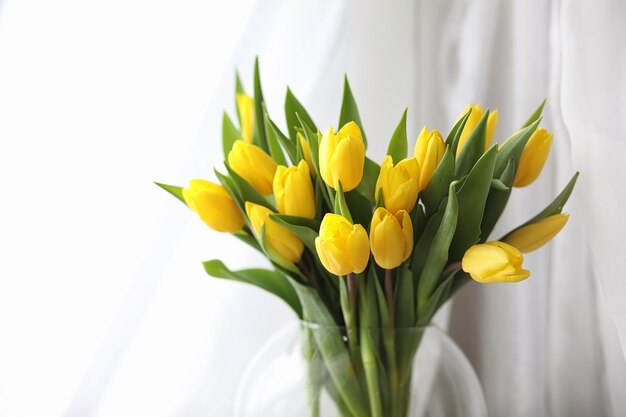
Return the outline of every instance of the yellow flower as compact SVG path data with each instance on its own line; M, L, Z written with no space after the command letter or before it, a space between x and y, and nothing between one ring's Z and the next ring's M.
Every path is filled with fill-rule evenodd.
M310 172L315 177L316 173L315 167L312 160L310 149L308 142L300 133L297 133L297 137L303 151L303 155L305 160L309 167Z
M265 226L264 230L265 240L269 247L277 253L283 258L291 262L295 262L299 260L305 247L301 240L286 228L276 223L269 218L269 214L273 213L270 209L254 203L246 202L245 209L257 239L261 239L260 232L262 227Z
M516 248L523 253L527 253L535 250L546 244L549 241L565 226L569 218L569 214L565 213L561 213L547 217L535 223L523 227L511 233L505 238L505 242Z
M362 178L365 158L365 148L360 129L355 122L349 122L340 129L335 136L331 126L320 140L319 157L320 173L324 181L331 187L336 189L340 180L344 192L349 191L357 187Z
M283 214L291 215L309 218L315 218L316 208L315 196L307 163L302 160L297 167L293 166L292 167L278 166L273 181L273 188L275 197L279 212Z
M272 185L274 176L277 166L276 162L266 153L260 148L255 145L246 142L242 140L236 140L228 156L228 162L231 168L240 176L244 179L261 194L268 195L272 193Z
M220 185L201 179L190 180L190 186L182 190L183 197L186 203L207 225L215 230L222 232L236 232L243 228L244 219L239 209L226 189Z
M516 187L523 187L528 185L534 181L540 174L547 160L549 153L553 137L545 128L538 128L532 135L525 146L519 162L513 185Z
M461 117L471 108L473 112L470 113L460 137L457 149L457 155L459 155L462 148L484 114L484 113L480 105L469 104L461 115ZM496 129L498 118L498 110L494 109L488 116L486 130L485 150L489 148Z
M339 276L351 273L359 273L365 270L368 263L370 251L367 233L363 227L359 224L354 225L344 217L337 214L327 213L324 217L320 229L319 235L315 241L316 249L321 262L328 271Z
M418 187L420 175L419 170L419 165L416 158L408 158L401 161L394 167L392 157L387 155L383 161L376 185L376 195L377 197L381 188L385 207L394 214L399 210L405 210L409 212L415 207L419 191Z
M252 143L253 136L254 116L254 102L253 98L244 93L240 93L236 95L236 102L241 122L241 133L242 139L249 143Z
M523 260L523 256L518 249L505 243L498 241L493 241L482 244L478 244L471 247L465 252L462 261L462 269L466 272L475 280L482 283L511 282L517 282L525 279L530 276L530 272L522 268Z
M440 133L436 130L428 131L427 127L424 127L420 133L416 142L414 150L414 156L419 164L420 169L419 182L419 189L420 191L426 188L436 168L443 157L445 150L445 143Z
M411 220L409 214L403 210L398 211L395 215L384 208L378 208L374 212L370 228L370 241L371 251L377 264L383 268L388 269L392 269L398 266L409 257L413 249L413 229Z

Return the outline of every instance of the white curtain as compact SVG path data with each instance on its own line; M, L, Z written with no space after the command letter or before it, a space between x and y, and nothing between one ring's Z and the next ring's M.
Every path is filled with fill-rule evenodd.
M221 111L225 106L232 115L234 82L230 69L237 66L249 91L253 59L260 54L263 86L269 112L283 127L282 102L288 84L321 127L337 124L344 72L348 74L370 142L370 156L381 160L388 140L405 106L409 106L409 133L414 139L424 123L445 132L469 101L501 111L496 138L501 141L521 125L544 97L548 98L543 124L554 133L553 152L539 181L515 192L494 234L494 238L540 211L562 188L577 169L581 171L579 183L565 210L572 213L569 224L551 245L526 257L532 278L516 285L466 286L440 319L471 361L484 387L490 416L575 417L626 416L626 285L621 266L623 253L620 236L626 236L626 225L621 216L626 206L622 185L626 182L621 166L626 128L626 4L619 1L515 0L315 1L262 0L254 5L229 63L220 63L228 70L219 83L196 140L171 143L190 152L182 169L163 181L182 184L191 177L211 177L211 166L220 166ZM205 277L199 261L218 257L234 268L263 264L263 260L227 236L211 232L164 194L159 201L163 224L111 326L59 416L230 416L236 389L246 364L272 332L294 319L281 303L253 288ZM0 391L0 403L12 404Z

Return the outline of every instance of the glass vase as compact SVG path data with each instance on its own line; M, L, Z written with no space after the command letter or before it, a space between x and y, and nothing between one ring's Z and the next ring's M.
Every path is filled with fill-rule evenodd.
M269 339L250 363L239 386L235 407L235 417L460 417L483 417L487 415L484 397L480 383L467 358L447 334L435 325L396 329L357 329L358 343L348 344L349 335L345 328L317 325L312 323L300 322L286 327Z

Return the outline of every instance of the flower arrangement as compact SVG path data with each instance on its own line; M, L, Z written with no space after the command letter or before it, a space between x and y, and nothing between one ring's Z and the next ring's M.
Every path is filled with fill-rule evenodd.
M578 172L545 209L496 241L489 238L505 207L513 188L526 186L537 179L548 157L553 136L540 126L543 102L520 128L501 144L492 144L499 113L469 104L445 138L436 130L422 129L410 155L406 130L406 109L390 139L387 154L380 165L366 157L367 140L355 100L346 77L337 132L331 127L322 132L289 88L285 100L286 134L273 122L265 108L257 60L255 67L253 97L246 94L237 75L236 80L237 125L224 113L222 131L225 171L214 171L220 184L201 179L192 180L186 188L156 183L190 207L209 227L236 237L267 257L273 268L232 271L217 259L203 263L208 275L253 284L283 299L301 320L338 329L321 337L310 337L309 342L319 349L322 361L340 352L350 359L345 367L325 363L326 380L312 384L328 384L345 416L406 416L408 364L420 344L418 339L401 337L394 330L428 324L441 306L470 281L482 283L516 282L529 278L530 272L523 268L523 254L538 249L555 236L569 220L562 210L574 187ZM312 416L317 416L315 405L320 389L311 389ZM377 334L360 331L369 328L380 328Z

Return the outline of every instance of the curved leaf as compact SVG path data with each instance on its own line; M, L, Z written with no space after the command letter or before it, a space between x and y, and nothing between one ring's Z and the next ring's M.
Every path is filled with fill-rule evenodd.
M304 121L313 131L317 131L318 129L309 114L304 107L298 100L288 87L284 103L285 109L285 115L289 137L294 143L297 139L296 134L297 127L301 125L300 120Z
M240 131L236 128L232 121L225 111L223 115L222 126L222 142L223 154L226 159L228 155L233 145L236 140L241 139L241 135Z
M489 114L489 110L487 110L467 139L457 158L455 168L455 178L459 178L469 173L472 168L484 153L486 138L486 130Z
M421 199L424 204L427 216L434 214L438 209L441 202L448 192L449 186L454 177L455 163L453 152L449 146L448 146L439 164L435 170L427 186L421 193Z
M164 184L156 182L153 183L155 184L169 193L175 197L184 204L187 205L183 197L182 192L182 187Z
M387 151L387 155L390 155L395 163L397 163L407 157L408 151L408 143L406 126L407 110L409 109L405 109L399 122L393 134L389 143Z
M361 130L366 150L367 148L367 140L363 124L362 124L357 105L352 93L346 74L344 81L344 88L342 104L338 128L339 129L347 123L351 121L355 121Z

